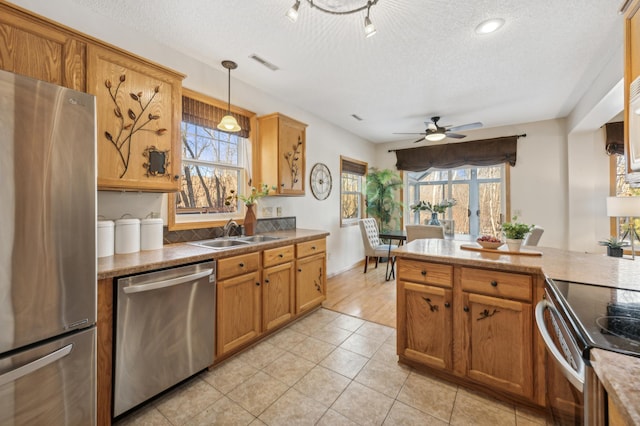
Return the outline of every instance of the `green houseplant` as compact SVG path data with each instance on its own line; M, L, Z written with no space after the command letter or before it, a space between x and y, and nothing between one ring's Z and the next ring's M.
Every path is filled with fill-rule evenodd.
M607 247L607 255L613 257L623 257L623 248L624 244L622 240L620 240L616 237L611 237L606 240L600 241L599 240L599 244Z
M370 168L366 178L366 212L369 217L373 217L377 220L379 229L383 231L391 229L390 223L395 221L395 227L399 229L401 213L403 205L397 200L396 191L402 188L403 183L398 173L389 169L384 169Z
M522 244L522 241L525 237L534 227L534 225L530 225L518 222L518 216L513 216L512 221L502 223L501 227L505 237L507 241L506 241L510 251L519 251Z

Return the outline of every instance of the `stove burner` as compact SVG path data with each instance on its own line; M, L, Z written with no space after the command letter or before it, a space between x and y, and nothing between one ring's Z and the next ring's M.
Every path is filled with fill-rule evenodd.
M596 319L596 324L601 328L601 332L629 340L636 343L640 343L640 318L635 318L624 316L601 316Z

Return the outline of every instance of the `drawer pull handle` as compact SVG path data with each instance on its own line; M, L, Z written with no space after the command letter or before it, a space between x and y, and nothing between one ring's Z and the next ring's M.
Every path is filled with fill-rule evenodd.
M245 263L244 262L240 262L239 265L240 268L244 268L245 267Z
M426 270L422 270L421 273L422 276L426 276L427 275L427 271Z
M498 284L497 281L493 280L495 281L492 281L490 282L491 286L496 287L497 287Z
M451 306L449 302L445 302L444 304L445 308L450 308L450 306Z
M298 272L302 272L302 269L300 268L298 268Z
M265 283L268 284L270 282L269 279L265 279Z
M463 308L464 312L469 312L469 308L470 307L466 306Z
M282 254L281 252L278 256L281 258L285 257L284 256L283 252Z
M260 282L256 282L256 286L260 286Z
M312 246L311 248L312 250L316 250L316 246Z

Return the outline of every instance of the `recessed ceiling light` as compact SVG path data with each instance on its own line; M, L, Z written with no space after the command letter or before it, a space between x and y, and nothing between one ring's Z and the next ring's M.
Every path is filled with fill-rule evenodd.
M501 18L492 18L481 23L476 27L475 32L482 35L491 33L496 31L501 28L505 24L505 20Z

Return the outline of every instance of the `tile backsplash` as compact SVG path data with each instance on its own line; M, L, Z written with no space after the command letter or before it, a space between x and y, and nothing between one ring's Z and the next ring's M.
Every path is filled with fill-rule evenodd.
M163 244L167 244L202 240L223 237L223 227L217 227L176 231L170 231L164 226ZM262 218L257 220L256 233L263 233L281 230L290 230L296 228L296 217L278 217L276 218Z

